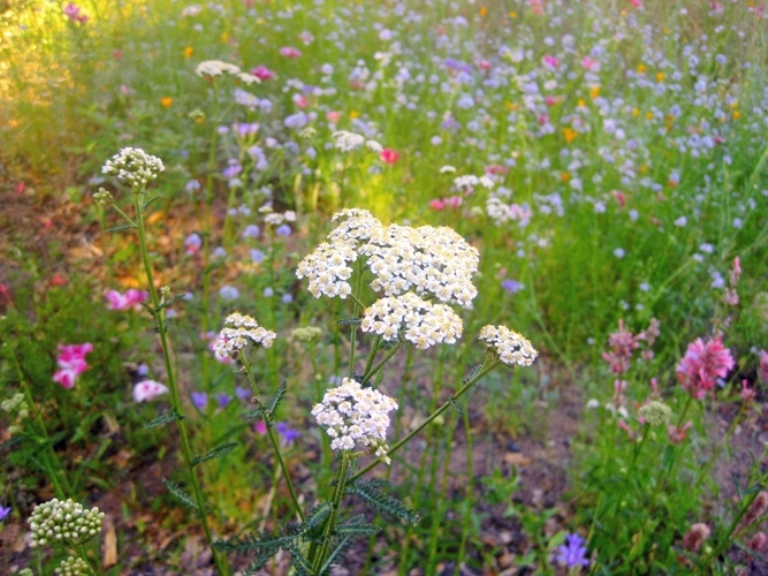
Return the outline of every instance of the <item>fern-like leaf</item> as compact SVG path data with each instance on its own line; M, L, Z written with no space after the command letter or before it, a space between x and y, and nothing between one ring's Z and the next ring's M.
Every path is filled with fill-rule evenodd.
M163 425L168 424L175 421L182 420L186 417L178 413L175 409L172 409L167 412L159 417L154 419L143 426L146 429L148 429Z
M164 478L162 483L172 496L185 506L196 511L197 513L201 513L197 504L190 495L185 492L179 485L169 480Z
M216 447L204 455L199 455L193 458L191 463L193 466L212 459L220 457L227 454L237 447L237 442L227 442Z
M367 504L377 511L388 514L410 524L417 524L419 520L419 516L409 509L400 501L392 497L381 492L376 485L370 483L358 481L346 487L345 493L358 496Z
M218 551L234 553L239 555L254 552L260 555L268 553L267 559L275 554L280 548L288 549L289 545L300 537L300 533L290 532L284 535L276 536L266 531L259 534L248 534L237 537L234 537L227 541L220 540L213 543L212 546Z
M291 555L291 565L297 576L317 576L311 564L304 555L298 544L294 541L287 545L287 549ZM322 576L323 572L322 571L320 576Z
M473 378L479 373L482 368L483 364L476 364L470 368L468 375L463 379L462 383L465 385Z
M271 414L274 414L283 398L284 398L287 390L287 383L284 379L280 384L268 408Z
M340 539L335 545L321 568L321 575L329 572L334 563L341 559L344 555L352 539L352 536L347 536Z
M111 233L115 233L124 231L126 230L135 229L138 227L134 224L126 224L124 225L120 225L107 229L106 232Z
M305 534L310 534L322 526L323 523L331 513L333 508L330 502L326 502L311 510L301 528Z
M380 528L365 521L364 516L356 516L343 524L338 526L335 531L337 535L344 537L353 537L376 534L380 531Z
M361 323L361 319L357 318L348 318L346 319L342 319L337 321L337 325L340 326L352 325L359 326Z

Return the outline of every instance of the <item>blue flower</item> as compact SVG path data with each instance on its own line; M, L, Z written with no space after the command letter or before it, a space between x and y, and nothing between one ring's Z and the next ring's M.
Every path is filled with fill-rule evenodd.
M570 568L577 566L581 566L585 567L589 565L589 561L586 557L588 553L584 539L576 533L566 535L566 543L558 547L555 559L560 564Z
M12 510L12 508L10 507L6 508L1 505L0 506L0 521L4 520L8 517Z
M501 285L504 290L513 294L522 290L525 288L525 285L515 280L511 279L506 279L501 282Z
M289 427L289 425L285 422L279 422L276 426L277 431L283 438L286 443L292 443L300 437L300 432Z
M201 411L205 409L207 405L208 399L206 392L192 392L191 397L193 404Z

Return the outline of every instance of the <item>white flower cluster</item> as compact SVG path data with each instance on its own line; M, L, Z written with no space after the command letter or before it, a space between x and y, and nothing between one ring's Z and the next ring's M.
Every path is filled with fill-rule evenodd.
M390 225L372 236L368 243L362 246L359 252L368 258L368 267L376 277L370 286L377 291L382 291L388 296L398 295L414 289L419 294L429 293L444 303L457 303L469 309L478 291L472 283L472 275L477 271L479 263L479 253L451 228L425 226L417 228L394 225Z
M125 147L102 166L102 173L115 175L117 179L128 184L135 189L145 186L150 181L156 179L158 174L165 169L162 161L158 158L148 154L139 148Z
M237 75L242 72L238 66L218 60L207 60L198 64L195 71L196 75L201 76L215 77L224 74Z
M479 340L485 340L488 348L493 350L504 364L511 365L517 364L523 366L530 366L539 353L534 349L529 341L520 334L502 326L495 326L487 325L480 330Z
M440 304L433 304L420 298L410 292L397 297L388 297L378 300L364 312L361 328L365 332L372 332L381 336L384 340L391 341L396 340L401 330L405 339L413 343L417 349L426 349L438 343L444 342L454 344L463 332L463 324L461 318L448 306Z
M468 193L472 192L477 186L482 186L489 190L493 189L495 185L491 178L484 176L478 177L474 175L466 175L462 176L459 176L454 179L454 186L459 190Z
M80 558L73 556L71 556L61 562L59 567L55 569L55 574L58 576L87 576L90 572L89 568L86 562Z
M375 448L374 454L388 464L390 460L386 455L386 432L390 422L387 413L398 408L397 403L391 398L371 388L364 388L356 381L344 377L341 387L328 389L321 403L315 405L312 411L319 425L325 427L328 434L332 439L331 446L332 450L352 450L357 442L366 447Z
M236 358L239 352L250 344L267 348L271 347L276 337L276 333L259 326L255 319L250 316L236 312L226 317L225 324L232 326L223 328L213 346L213 350L217 358Z
M511 205L503 203L497 196L490 196L486 202L486 212L489 217L494 220L495 224L499 226L509 221L517 219L516 215L512 209Z
M378 142L374 140L367 140L361 135L347 131L341 130L333 133L332 135L336 149L346 153L354 151L360 148L364 145L371 151L378 154L383 151L382 145Z
M35 507L29 521L32 531L31 547L60 542L75 545L85 543L101 531L101 523L104 515L97 507L87 510L80 504L70 499L66 501L54 499Z
M267 214L264 219L265 223L275 226L279 226L285 222L295 222L297 219L296 213L290 210L283 213L272 212Z
M385 227L366 210L352 209L336 214L332 219L340 223L328 236L329 242L322 244L299 263L297 275L300 279L306 277L310 280L310 292L316 297L322 295L346 297L352 292L348 281L352 274L352 268L347 264L362 256L367 258L367 265L375 277L371 284L372 288L389 296L397 296L413 290L419 294L431 294L443 303L457 303L467 308L478 293L471 280L479 265L479 253L454 231L446 227L436 228L428 226L417 228L393 225Z
M252 74L246 72L242 72L237 74L237 78L246 85L249 85L255 83L259 83L262 81L258 77Z

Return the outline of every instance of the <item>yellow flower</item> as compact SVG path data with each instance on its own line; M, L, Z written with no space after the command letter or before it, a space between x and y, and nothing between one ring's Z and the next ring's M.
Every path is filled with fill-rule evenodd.
M646 66L642 63L638 65L637 69L637 73L640 74L644 74L646 69Z
M639 108L638 107L634 107L632 110L632 113L633 117L638 117L640 112Z
M563 129L563 134L564 138L568 144L569 143L572 142L578 135L578 133L573 129L569 127L567 127ZM568 173L563 173L566 174Z
M515 111L519 108L519 104L517 103L513 103L509 101L505 101L505 108L509 111Z
M600 86L595 85L597 86L593 86L590 90L590 96L593 100L594 99L598 97L600 93Z
M351 110L349 114L350 119L353 120L359 117L361 113L355 110Z
M173 104L173 98L171 97L165 97L161 99L160 98L160 103L163 107L167 109L168 108Z
M733 119L738 121L741 115L741 114L739 110L734 110L733 113Z
M648 166L644 164L639 167L639 171L642 175L643 174L647 173L648 169Z
M508 15L510 19L511 18L513 19L516 18L518 16L516 12L514 11L510 11Z
M228 43L229 38L229 34L227 32L223 32L221 35L221 42L225 44Z
M660 83L664 81L665 75L663 72L658 72L656 75L656 79L657 83Z
M577 107L582 108L583 108L587 105L586 104L585 100L581 99L579 99L577 103Z
M185 59L189 59L194 53L194 48L190 46L186 46L184 50L184 57Z
M652 111L649 111L645 113L645 118L649 121L653 120L654 116L654 115Z
M568 183L569 179L570 181L570 176L569 172L565 171L561 173L561 179L562 183Z
M487 15L488 11L487 7L481 7L479 10L479 14L481 17L485 17Z

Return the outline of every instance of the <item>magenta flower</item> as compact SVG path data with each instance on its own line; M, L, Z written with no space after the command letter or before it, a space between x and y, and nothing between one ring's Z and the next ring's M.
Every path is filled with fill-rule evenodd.
M133 397L135 402L139 402L150 401L162 394L168 393L169 389L161 383L151 380L145 380L135 384L133 391Z
M83 24L89 20L88 16L81 12L81 10L78 6L73 3L70 3L65 6L63 10L63 14L69 18L73 22L77 22Z
M251 74L256 77L263 81L268 80L275 77L276 73L261 64L259 66L251 70Z
M108 302L108 309L122 311L130 309L139 310L141 308L140 304L148 299L148 292L135 289L128 289L124 295L114 290L108 291L106 295Z
M78 376L87 369L88 365L84 356L93 350L93 345L90 343L75 345L58 345L60 353L57 357L57 364L60 369L54 373L53 380L69 390L73 387Z
M602 358L611 365L612 371L617 374L623 373L629 371L633 352L638 346L638 341L641 335L635 336L623 327L623 320L619 320L619 328L617 332L612 333L609 337L609 343L612 349L608 352L603 352Z
M542 58L542 62L545 67L553 71L557 68L559 64L559 60L557 57L550 55L546 55Z
M764 350L760 350L760 360L758 372L760 378L764 383L768 383L768 353Z
M734 366L735 362L729 350L723 346L719 336L712 340L705 342L700 338L689 344L685 355L676 369L678 379L684 389L697 399L703 398L706 392L714 386L717 378L724 378Z
M394 165L400 157L400 153L394 150L389 148L385 148L380 154L379 158L383 162L390 165Z

